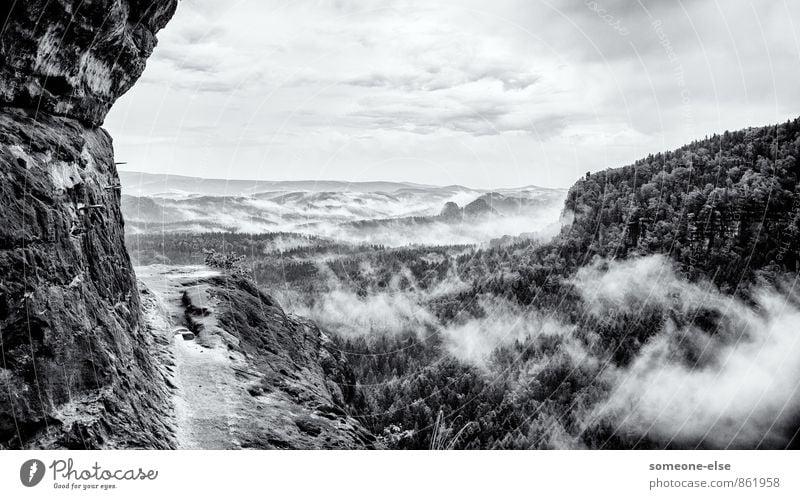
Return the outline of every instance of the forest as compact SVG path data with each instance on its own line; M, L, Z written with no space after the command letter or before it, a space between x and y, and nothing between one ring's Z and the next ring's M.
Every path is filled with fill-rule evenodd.
M800 316L800 298L796 290L800 223L800 123L799 119L782 124L714 135L669 152L655 154L624 167L588 174L571 187L563 210L571 219L551 241L511 238L504 244L384 247L291 233L178 233L128 236L127 244L135 265L204 263L204 249L240 256L252 279L288 311L314 319L346 355L358 387L350 410L390 448L740 448L798 446L797 425L800 408L793 390L775 390L757 400L730 365L750 369L776 385L796 373L796 339L790 324ZM705 401L711 389L719 390L714 403ZM779 414L769 412L776 405L789 408Z

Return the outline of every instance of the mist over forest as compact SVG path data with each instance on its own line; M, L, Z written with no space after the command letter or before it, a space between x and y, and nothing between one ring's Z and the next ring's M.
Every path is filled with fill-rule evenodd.
M800 340L793 325L800 319L800 298L796 287L800 137L800 122L718 135L625 167L585 176L567 192L529 187L498 192L452 187L381 185L382 190L277 190L224 196L171 191L123 197L129 250L135 265L182 265L206 263L208 253L240 255L239 270L278 301L288 313L314 321L347 358L357 387L351 411L389 448L780 448L796 446L800 406Z
M456 185L441 187L405 183L367 182L352 184L341 182L253 182L247 189L238 181L196 179L123 172L122 179L127 187L122 199L128 234L169 233L176 232L299 233L354 244L377 244L387 246L454 244L479 244L511 234L517 235L521 226L529 237L552 237L559 229L558 220L567 191L529 186L514 189L480 190ZM198 192L185 191L193 186ZM267 191L253 192L260 187ZM138 195L127 195L128 190Z

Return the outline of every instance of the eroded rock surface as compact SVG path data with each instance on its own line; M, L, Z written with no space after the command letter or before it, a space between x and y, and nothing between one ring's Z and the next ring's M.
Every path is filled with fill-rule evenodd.
M124 246L119 187L111 139L105 131L98 128L113 102L135 82L155 44L155 34L173 14L178 0L32 0L3 2L0 9L0 239L0 448L114 448L137 447L162 448L174 446L174 436L168 425L169 402L160 373L153 361L151 336L143 328L134 274Z
M142 331L140 306L132 268L125 249L111 139L103 129L88 128L72 119L41 115L35 120L23 111L6 110L0 117L0 251L0 329L2 335L0 381L0 447L57 447L80 448L115 447L169 447L171 438L163 422L166 399L150 356L151 336Z
M0 448L348 448L373 446L374 439L346 410L355 393L343 358L314 325L286 315L273 301L246 281L209 275L189 286L195 294L180 295L181 316L191 328L172 337L173 317L161 311L159 298L147 291L141 298L124 244L119 181L110 136L99 127L113 102L137 80L156 42L155 34L173 15L178 0L34 0L2 3L0 11L0 261ZM213 314L203 312L202 300L215 304Z
M73 117L90 126L101 125L113 102L131 87L143 72L146 60L151 54L156 44L156 34L174 14L178 0L26 0L22 1L7 1L0 3L0 22L3 26L0 36L0 105L27 108L43 113Z
M311 322L285 313L274 300L243 278L221 274L203 267L175 267L156 265L137 268L137 274L143 282L142 296L145 302L145 313L158 342L173 344L171 358L165 362L171 375L168 380L174 397L178 447L194 449L229 449L248 448L273 449L373 448L376 440L351 414L356 394L353 377L343 355L318 327Z

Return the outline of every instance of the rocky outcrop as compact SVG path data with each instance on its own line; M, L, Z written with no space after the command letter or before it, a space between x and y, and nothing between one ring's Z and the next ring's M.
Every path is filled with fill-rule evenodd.
M177 444L179 448L212 449L234 449L243 448L278 449L373 448L377 441L354 417L359 395L344 355L313 322L285 313L276 302L247 279L201 267L152 265L138 268L146 314L155 338L160 344L172 344L173 360L166 362L170 374L168 383L176 400Z
M466 218L473 218L488 215L497 215L497 212L484 197L486 196L482 196L467 204L462 208L458 206L455 202L450 201L445 204L438 217L448 221L462 221Z
M20 111L6 110L0 117L0 196L4 206L0 213L0 326L2 353L0 403L0 447L169 447L169 436L161 420L166 409L149 353L151 339L140 328L141 317L133 272L124 245L123 226L111 140L105 130L86 127L72 119L42 115L35 119Z
M448 201L444 206L440 213L439 217L449 220L455 220L463 218L463 212L456 202Z
M143 72L146 59L151 55L156 43L155 35L173 15L177 5L177 0L28 0L3 2L0 8L0 21L4 21L0 39L0 105L34 109L38 115L42 113L72 117L90 126L99 126L116 99L133 85Z
M486 215L496 215L497 212L484 197L480 197L465 206L463 210L465 216L472 217L476 217Z
M356 394L344 358L313 324L286 315L275 303L245 280L215 276L192 286L203 293L180 295L181 316L192 329L172 338L171 317L157 313L158 300L148 292L140 296L124 242L119 183L110 136L99 127L113 102L137 80L156 42L155 34L174 13L177 0L34 0L0 5L0 19L5 20L0 38L0 236L0 448L350 448L374 446L374 439L348 412ZM195 302L201 298L217 304L213 315Z
M135 279L124 245L118 181L110 135L97 127L116 98L137 81L155 44L155 34L173 14L177 0L97 0L91 1L35 0L4 3L0 8L3 29L0 35L0 146L0 283L0 448L63 448L142 447L161 448L174 446L174 438L166 423L169 404L161 376L151 357L152 339L143 329Z

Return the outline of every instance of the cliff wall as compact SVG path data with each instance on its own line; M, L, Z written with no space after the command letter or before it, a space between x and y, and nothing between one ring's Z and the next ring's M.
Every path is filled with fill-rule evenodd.
M174 14L177 0L34 0L2 3L0 11L0 186L0 383L0 448L76 448L173 447L175 441L167 425L169 404L163 380L151 357L152 339L144 330L134 274L124 244L119 185L111 138L100 126L114 101L137 81L156 42L155 34Z

